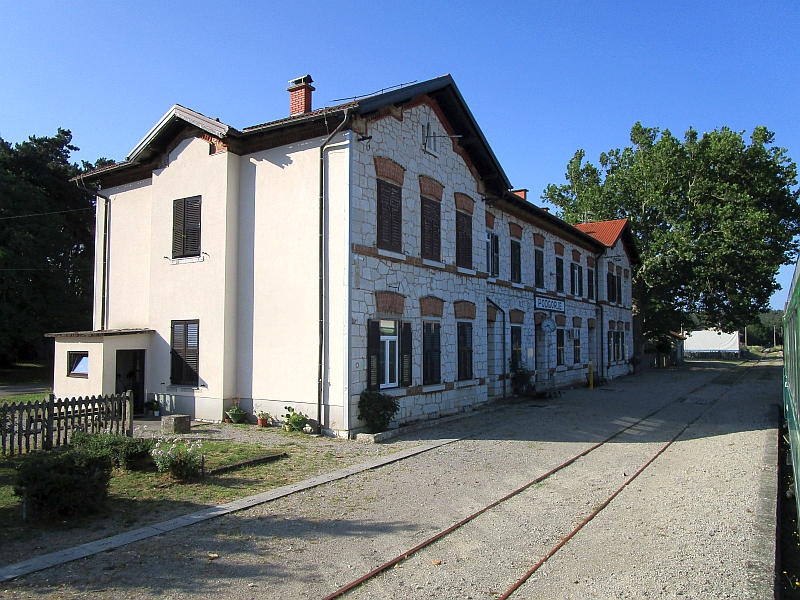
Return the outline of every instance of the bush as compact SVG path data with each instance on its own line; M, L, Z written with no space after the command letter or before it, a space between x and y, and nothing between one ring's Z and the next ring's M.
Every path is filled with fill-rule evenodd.
M517 397L523 397L533 393L535 391L535 387L532 383L532 378L533 372L528 370L526 367L520 364L515 367L512 366L510 379L513 392Z
M107 498L112 466L112 461L107 453L75 448L58 449L51 453L30 455L19 465L14 494L23 497L23 518L34 515L46 518L64 517L79 514L87 514L100 508Z
M202 474L203 466L202 444L198 440L188 443L177 438L171 440L163 438L156 443L151 453L159 472L164 473L168 472L174 479L183 480L195 478Z
M150 462L150 455L155 443L154 439L134 438L119 434L92 434L79 432L72 435L70 443L74 448L83 449L93 453L107 454L115 468L134 469Z
M383 431L387 429L392 419L399 409L399 403L395 397L372 390L365 390L361 393L358 405L359 414L358 418L366 422L367 428L370 432L375 433Z
M285 424L289 426L290 430L302 432L308 421L308 417L302 413L296 412L292 406L286 406L285 409L288 412L283 416Z

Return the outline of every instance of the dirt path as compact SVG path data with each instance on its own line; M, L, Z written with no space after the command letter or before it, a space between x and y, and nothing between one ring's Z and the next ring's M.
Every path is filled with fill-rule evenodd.
M528 402L416 434L416 440L472 436L407 460L228 516L9 582L1 597L184 598L320 598L654 410L666 406L663 411L549 479L482 516L347 596L355 598L493 598L504 591L690 420L700 417L668 450L525 584L514 598L771 598L774 553L777 417L774 405L780 403L780 370L772 365L754 365L735 386L731 364L710 363L616 380L604 389L570 391L543 408Z

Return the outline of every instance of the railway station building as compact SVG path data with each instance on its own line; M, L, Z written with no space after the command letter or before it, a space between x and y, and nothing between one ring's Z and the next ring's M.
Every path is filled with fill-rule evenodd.
M55 395L84 396L133 389L138 411L148 399L158 400L163 410L217 422L237 398L245 411L282 414L286 405L304 413L329 434L350 435L362 428L356 404L363 389L377 389L399 398L398 425L465 411L510 392L508 373L520 365L532 371L538 390L585 383L591 363L596 374L611 379L631 372L631 265L638 260L630 225L624 220L572 225L528 201L526 190L514 190L450 75L313 111L312 82L308 76L290 82L290 116L240 130L181 106L173 106L122 162L84 175L78 183L98 185L93 331L55 333Z

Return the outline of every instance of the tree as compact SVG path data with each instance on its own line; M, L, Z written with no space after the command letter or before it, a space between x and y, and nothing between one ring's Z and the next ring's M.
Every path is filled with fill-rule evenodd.
M43 343L43 333L51 331L65 331L90 328L93 284L94 232L94 197L70 182L70 178L80 173L80 167L69 162L70 153L79 150L71 142L71 131L59 129L54 137L30 137L28 141L12 146L0 138L0 363L37 355ZM97 164L106 164L105 158Z
M666 130L644 127L638 122L631 130L631 146L600 154L599 167L584 161L585 153L579 149L567 165L566 184L547 186L541 197L560 208L560 216L572 224L588 220L629 219L643 261L633 273L635 329L639 349L642 337L657 338L686 325L717 326L729 331L741 328L767 309L770 297L778 287L775 277L780 264L790 264L799 247L794 239L800 232L800 210L796 168L784 149L773 145L775 135L764 127L755 127L748 145L742 134L723 127L701 136L691 127L681 141Z

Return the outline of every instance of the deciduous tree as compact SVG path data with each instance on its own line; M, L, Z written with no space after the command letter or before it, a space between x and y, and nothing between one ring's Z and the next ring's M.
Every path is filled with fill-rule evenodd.
M732 330L741 328L768 308L770 297L778 287L775 276L780 265L791 263L799 247L795 239L800 229L796 166L784 149L774 145L774 134L764 127L755 127L748 144L742 133L723 128L700 135L691 127L680 141L667 130L647 128L638 123L631 129L631 146L601 154L598 166L584 161L585 153L580 149L568 163L565 185L548 185L541 197L558 207L563 218L572 223L593 220L629 218L643 262L634 272L634 305L638 334L653 338L692 323Z

